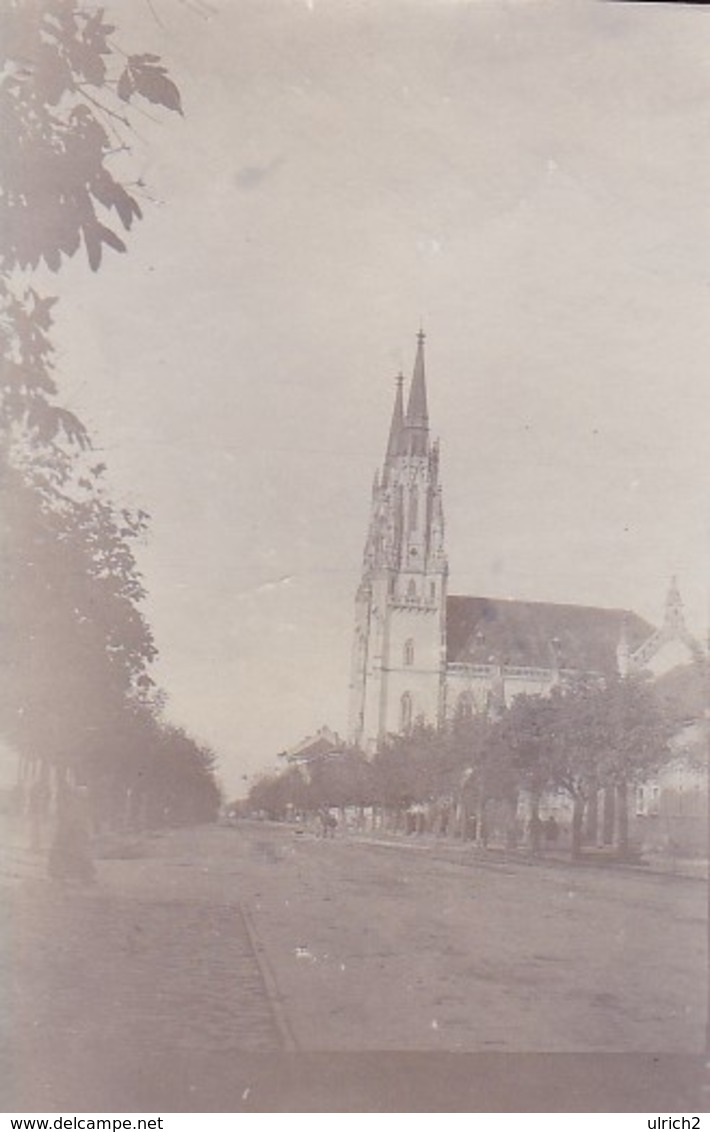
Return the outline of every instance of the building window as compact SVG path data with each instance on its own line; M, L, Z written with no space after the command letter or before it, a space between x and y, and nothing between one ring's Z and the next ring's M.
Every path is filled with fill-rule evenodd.
M408 583L407 590L407 599L411 601L416 600L417 595L416 588L416 584L414 579L410 579Z
M403 655L403 661L405 666L410 666L414 664L414 643L412 639L408 639L404 644Z
M431 581L430 586L430 600L434 601L436 597L436 583Z
M411 731L412 723L412 698L410 692L406 692L401 696L400 707L400 729L402 733L407 734Z

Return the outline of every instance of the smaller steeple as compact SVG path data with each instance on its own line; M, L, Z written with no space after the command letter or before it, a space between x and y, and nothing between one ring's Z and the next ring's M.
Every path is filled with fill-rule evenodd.
M404 377L400 371L396 380L396 391L386 455L386 465L402 452L402 436L404 428L403 389Z
M405 421L407 453L418 455L425 455L428 447L428 433L429 425L426 384L424 351L425 333L421 328L417 336L417 350Z

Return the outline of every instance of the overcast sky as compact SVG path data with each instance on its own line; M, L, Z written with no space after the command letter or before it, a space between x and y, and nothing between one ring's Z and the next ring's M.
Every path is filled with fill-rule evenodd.
M701 634L707 621L710 391L710 10L659 4L484 2L209 0L132 0L113 7L123 47L163 55L182 91L186 117L141 117L131 176L145 179L152 195L126 256L110 255L96 277L78 261L50 286L63 297L57 311L60 378L70 404L90 422L118 498L152 513L152 534L141 554L171 716L218 749L229 792L323 722L344 732L353 610L374 469L382 459L397 369L410 373L420 319L426 330L431 428L440 438L452 592L627 607L658 622L670 573L677 572L692 627Z

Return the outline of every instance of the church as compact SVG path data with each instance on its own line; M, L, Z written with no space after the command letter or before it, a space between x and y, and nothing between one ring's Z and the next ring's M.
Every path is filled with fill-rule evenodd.
M647 669L658 675L695 658L701 649L685 625L682 602L675 580L670 583L662 625L657 628L630 610L450 594L438 443L430 438L425 365L425 334L419 331L413 373L405 405L403 376L398 379L384 462L373 483L370 517L360 582L357 592L350 689L349 742L372 754L390 734L406 733L417 720L440 726L458 710L491 711L511 703L519 694L546 694L557 684L581 674L626 674Z

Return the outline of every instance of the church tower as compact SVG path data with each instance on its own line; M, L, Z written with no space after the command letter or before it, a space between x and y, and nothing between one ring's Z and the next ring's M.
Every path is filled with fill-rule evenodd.
M424 352L425 335L420 330L414 368L405 414L403 392L403 376L399 375L384 465L373 482L370 523L364 553L362 577L356 596L356 617L352 664L349 741L372 753L388 734L407 732L419 718L435 724L443 718L446 657L445 618L448 567L444 549L444 524L439 469L439 444L430 442Z

